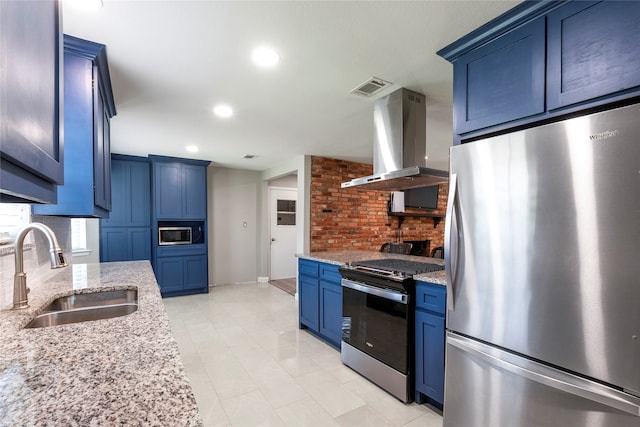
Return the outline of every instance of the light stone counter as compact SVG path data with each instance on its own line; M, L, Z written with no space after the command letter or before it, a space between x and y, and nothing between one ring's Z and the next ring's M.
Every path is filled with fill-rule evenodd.
M155 278L148 261L74 265L63 269L29 293L30 308L16 312L4 306L0 313L0 426L99 426L112 425L143 426L201 426L202 421L174 339ZM94 321L32 329L22 329L46 305L59 296L103 290L132 289L138 287L138 311L125 316Z
M350 262L357 261L380 259L401 259L425 263L444 265L444 260L439 258L434 258L418 256L403 255L369 251L343 251L339 252L315 252L296 255L301 258L338 265L344 265ZM435 272L419 274L414 276L414 279L421 281L442 285L446 286L446 282L444 270Z

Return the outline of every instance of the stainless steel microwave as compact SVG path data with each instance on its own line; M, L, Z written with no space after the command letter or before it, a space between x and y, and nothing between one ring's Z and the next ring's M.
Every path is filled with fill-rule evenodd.
M192 244L192 227L158 227L158 245L171 245Z

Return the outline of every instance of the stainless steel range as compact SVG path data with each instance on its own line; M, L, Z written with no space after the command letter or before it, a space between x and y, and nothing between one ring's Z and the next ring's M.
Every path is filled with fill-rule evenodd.
M353 262L339 269L342 276L343 298L343 318L341 352L342 362L381 387L405 403L413 401L414 387L414 347L415 275L445 269L442 265L425 263L393 258Z

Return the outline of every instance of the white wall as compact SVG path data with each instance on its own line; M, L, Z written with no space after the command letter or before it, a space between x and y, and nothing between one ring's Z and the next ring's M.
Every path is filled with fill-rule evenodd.
M285 176L268 181L268 185L271 186L276 187L293 188L297 189L297 174L293 173Z
M208 220L209 284L223 284L249 282L256 281L258 274L257 268L260 214L259 206L261 183L260 172L209 166L208 171Z

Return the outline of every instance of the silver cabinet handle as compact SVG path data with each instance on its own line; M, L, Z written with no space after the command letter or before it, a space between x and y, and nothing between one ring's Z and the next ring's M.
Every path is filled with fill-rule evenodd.
M402 293L386 289L379 288L359 283L346 279L342 279L341 283L343 287L346 287L354 290L373 295L389 300L403 304L408 304L408 296Z
M520 358L525 366L518 365L483 351L479 347L485 345L472 342L447 334L447 343L475 356L501 369L506 370L520 376L555 389L587 399L636 416L640 418L640 400L612 388L557 370L527 359Z
M458 233L457 222L455 218L455 202L457 191L457 174L452 173L450 177L448 198L445 222L444 250L445 264L445 272L447 291L447 306L449 311L454 311L455 307L454 302L455 297L454 292L454 284L457 265L453 265L451 242L452 236L457 239ZM456 264L457 262L457 252L456 255Z

